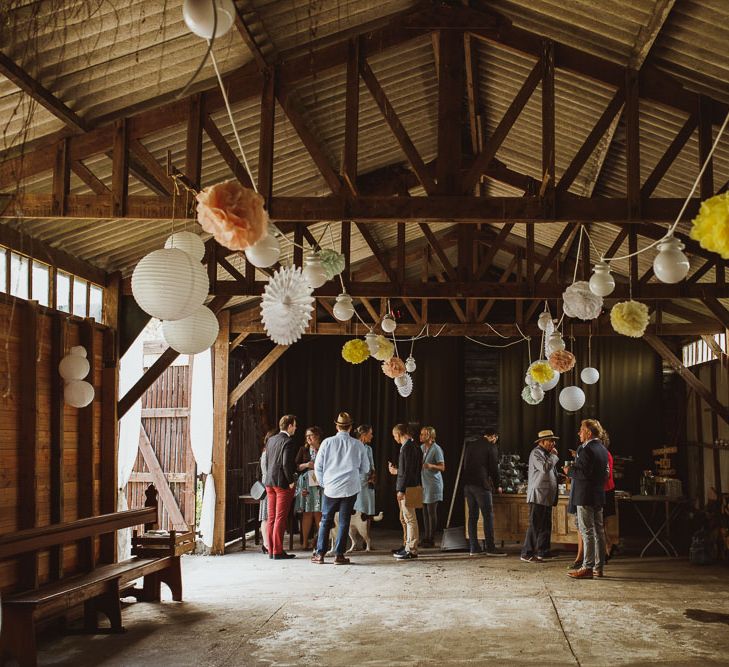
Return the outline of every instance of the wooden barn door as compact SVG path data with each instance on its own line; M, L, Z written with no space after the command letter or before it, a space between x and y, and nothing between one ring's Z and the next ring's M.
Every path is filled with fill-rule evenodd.
M158 490L162 510L160 528L168 530L195 529L196 474L195 462L190 443L189 417L190 409L192 358L185 355L179 357L177 362L169 367L142 397L142 424L140 430L139 451L127 490L130 507L142 506L144 502L144 491L150 483L154 483ZM163 351L161 343L147 342L144 347L145 364Z

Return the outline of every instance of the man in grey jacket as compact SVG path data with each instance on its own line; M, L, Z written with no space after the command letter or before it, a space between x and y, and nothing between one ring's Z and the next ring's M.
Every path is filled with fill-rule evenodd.
M529 526L521 553L521 561L532 563L542 562L549 554L552 520L552 508L556 503L558 496L557 466L559 459L556 449L557 436L550 429L539 432L529 459L527 501L529 505Z

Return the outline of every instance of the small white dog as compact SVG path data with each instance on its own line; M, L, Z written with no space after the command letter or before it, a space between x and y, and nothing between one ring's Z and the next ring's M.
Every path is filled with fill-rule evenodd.
M368 520L363 520L361 512L357 512L351 516L349 531L349 537L351 544L346 553L350 553L356 550L363 550L368 552L372 550L372 544L370 532L370 524ZM339 512L334 516L334 526L330 534L330 550L326 555L331 555L335 552L336 539L338 528ZM372 517L372 522L380 522L383 518L383 511L377 515ZM363 548L359 547L360 541Z

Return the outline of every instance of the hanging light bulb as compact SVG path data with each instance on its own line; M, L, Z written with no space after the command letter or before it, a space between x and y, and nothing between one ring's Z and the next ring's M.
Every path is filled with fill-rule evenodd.
M589 281L589 287L591 292L596 295L603 297L607 296L613 292L615 288L615 281L610 272L610 267L606 262L600 261L595 264L593 268L593 274Z
M275 264L279 259L281 250L278 240L269 232L265 235L255 244L245 249L245 255L250 263L259 268L266 268Z
M305 280L311 287L315 289L325 284L327 280L327 276L320 259L314 252L308 253L305 259L303 270L303 276Z
M397 324L393 316L389 312L383 316L381 323L381 327L384 332L388 333L392 333L396 330Z
M551 313L545 310L545 311L541 313L538 319L538 328L543 331L546 331L552 321Z
M215 39L220 38L230 30L235 20L236 12L233 0L183 0L183 17L186 24L191 31L198 36L207 39L211 39L215 25ZM217 25L215 15L217 12ZM213 4L215 2L215 10Z
M564 341L560 332L557 331L550 334L547 345L547 350L549 354L565 349L565 345Z
M333 308L333 313L336 319L340 321L349 321L354 315L355 311L351 296L344 292L337 296L335 304Z
M411 373L415 372L416 368L417 368L415 359L411 354L406 360L405 364L406 370L406 372Z
M377 342L377 336L374 332L370 331L365 335L365 341L369 349L370 355L374 355L377 351L378 347Z
M676 238L671 234L658 243L658 254L654 260L653 267L655 275L661 282L668 283L676 283L684 279L688 273L690 266L687 256L683 253L684 245L680 240Z

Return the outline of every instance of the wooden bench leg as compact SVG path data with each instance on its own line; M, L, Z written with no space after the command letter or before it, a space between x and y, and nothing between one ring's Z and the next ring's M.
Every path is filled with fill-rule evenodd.
M106 593L84 602L84 633L95 634L108 632L117 633L125 632L122 625L121 612L120 591L118 579L108 582ZM110 626L109 630L99 627L98 618L99 613L106 615L110 622Z
M143 581L143 587L141 596L141 600L148 602L156 602L161 600L160 573L155 572L150 574L145 575Z
M182 601L182 583L180 557L179 556L174 558L172 564L166 569L159 573L161 581L167 584L171 590L173 601Z
M4 660L6 656L15 657L20 667L37 667L37 652L35 640L35 626L32 610L8 609L6 606L3 610L2 634L0 636L0 658Z

